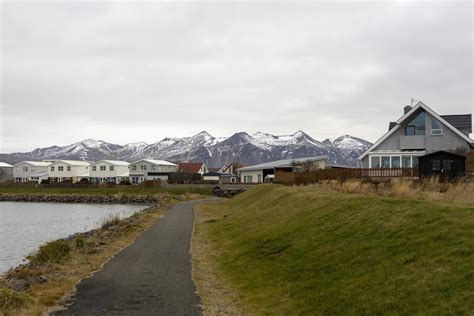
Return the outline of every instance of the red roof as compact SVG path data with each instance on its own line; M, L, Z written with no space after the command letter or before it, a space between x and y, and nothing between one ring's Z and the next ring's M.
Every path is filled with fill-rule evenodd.
M197 163L179 163L178 166L180 172L194 173L198 173L201 168L203 164L203 162L199 162Z

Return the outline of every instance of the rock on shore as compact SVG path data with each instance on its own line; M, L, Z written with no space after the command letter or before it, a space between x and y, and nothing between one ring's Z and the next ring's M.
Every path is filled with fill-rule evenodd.
M129 195L80 195L72 194L68 195L58 194L53 195L51 194L0 194L0 201L25 202L44 202L67 203L77 203L100 204L156 204L161 202L162 197L158 196L146 195L137 196Z
M246 191L246 189L244 188L223 188L219 186L215 186L213 189L213 194L218 197L221 197L230 198L236 195Z

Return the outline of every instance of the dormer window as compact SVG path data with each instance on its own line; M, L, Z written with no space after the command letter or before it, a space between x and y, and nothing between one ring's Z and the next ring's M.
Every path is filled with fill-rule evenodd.
M431 135L442 135L442 125L440 121L434 118L432 118L432 124L431 131Z
M408 123L405 129L406 135L408 136L421 135L425 135L425 112L420 112L413 120Z

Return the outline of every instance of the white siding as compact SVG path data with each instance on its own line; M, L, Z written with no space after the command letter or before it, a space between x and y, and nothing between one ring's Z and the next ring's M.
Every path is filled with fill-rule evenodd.
M99 162L92 164L90 168L90 181L96 183L102 183L117 184L124 180L129 180L129 170L128 165L119 165L106 161L99 161Z
M72 180L73 183L80 181L81 178L88 178L90 170L90 165L75 165L61 161L59 161L49 166L49 175L50 179L54 182L61 182L67 180Z
M39 182L44 179L48 179L49 166L38 166L27 162L23 162L14 166L13 171L13 175L14 181L18 183L22 182L33 181L37 181ZM46 174L41 177L36 176L39 174Z
M261 183L264 181L263 176L263 170L254 170L252 171L241 171L240 174L240 179L241 183Z

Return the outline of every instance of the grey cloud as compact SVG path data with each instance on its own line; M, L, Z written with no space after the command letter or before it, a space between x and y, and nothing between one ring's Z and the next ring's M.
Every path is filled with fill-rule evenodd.
M21 151L54 144L65 144L81 139L91 137L122 144L131 141L153 142L167 136L186 136L206 129L216 136L225 136L240 130L251 132L259 130L279 134L289 133L302 128L318 140L347 133L373 141L385 131L388 121L396 119L411 97L418 98L442 113L472 112L472 2L392 2L376 3L332 2L270 3L110 2L96 3L79 1L74 3L58 2L2 2L2 14L0 152Z

